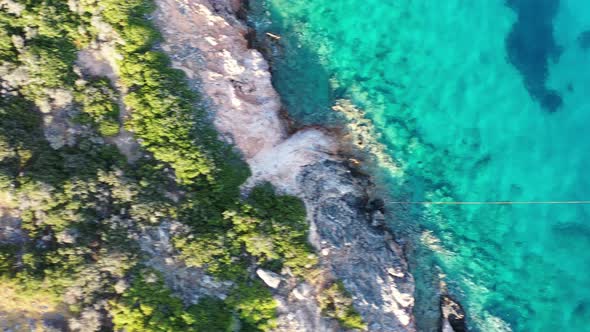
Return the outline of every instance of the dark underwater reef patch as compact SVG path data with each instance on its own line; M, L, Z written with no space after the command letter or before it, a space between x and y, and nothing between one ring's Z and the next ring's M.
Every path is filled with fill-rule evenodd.
M580 48L586 51L586 50L590 49L590 29L588 30L586 30L580 33L578 37L578 41Z
M506 39L506 47L509 60L521 74L529 94L538 101L543 108L551 113L557 111L563 103L562 98L557 91L547 88L545 84L548 72L548 63L550 59L556 61L561 54L561 47L557 45L554 38L552 21L559 7L559 0L506 0L506 5L515 11L518 18Z

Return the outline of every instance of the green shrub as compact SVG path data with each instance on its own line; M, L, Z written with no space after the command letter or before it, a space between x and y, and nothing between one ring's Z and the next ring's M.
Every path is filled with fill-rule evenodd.
M317 295L318 302L323 314L336 319L340 322L343 327L354 329L362 329L366 328L366 324L363 322L361 317L352 306L352 300L341 282L335 282L321 293Z
M0 60L8 60L16 58L16 52L13 41L11 36L10 29L11 27L0 20ZM0 14L0 18L5 15Z
M17 256L18 248L16 245L6 244L0 244L0 276L11 276L14 274L17 261Z
M307 241L307 224L302 202L296 198L288 196L277 196L271 186L265 185L254 189L250 196L250 204L237 205L234 209L223 212L224 222L218 222L209 225L203 224L194 235L190 237L183 236L175 239L175 245L185 262L191 266L206 267L210 273L217 275L223 271L226 278L230 275L240 275L237 262L241 261L244 253L256 259L256 263L260 265L272 264L277 269L283 265L289 267L297 275L303 276L307 270L317 263L317 259ZM232 271L228 276L228 271Z
M81 110L88 120L96 126L100 134L104 136L114 136L118 134L120 126L118 120L119 116L118 95L105 77L100 79L94 79L84 84L77 87L76 100L81 106Z
M184 331L199 331L203 332L226 331L231 322L231 315L223 303L213 299L205 299L197 305L185 308L181 300L173 295L165 286L161 278L156 272L149 270L143 270L135 278L131 285L121 297L110 302L110 310L115 328L131 332L140 332L163 331L167 332Z
M228 305L236 309L244 325L243 328L244 331L267 331L277 326L275 321L277 304L270 292L258 279L240 282L234 289L227 300Z
M193 324L198 331L211 332L227 332L232 331L231 326L233 322L232 315L227 305L221 300L214 298L207 297L199 300L198 304L189 306L186 310L195 319Z
M180 237L174 240L174 245L180 252L180 256L187 265L193 267L205 267L209 273L224 279L237 279L246 275L246 267L240 256L239 247L232 250L232 244L231 240L221 234L209 233L211 234L202 234L196 238L190 239Z
M141 275L138 276L127 290L119 299L111 301L109 311L113 318L113 324L117 330L121 329L130 332L167 331L192 331L191 327L193 319L191 315L185 311L181 300L173 296L164 286L162 281L153 271L143 273L153 274L153 281L146 281L145 277Z
M106 137L115 136L119 133L120 127L118 120L106 119L99 122L98 127L98 131L101 135Z
M265 221L260 226L272 241L285 266L290 267L295 274L300 276L304 276L307 270L317 263L317 258L308 242L308 225L305 208L303 202L296 197L282 195L277 195L269 184L264 184L253 189L249 197L252 208L250 213Z

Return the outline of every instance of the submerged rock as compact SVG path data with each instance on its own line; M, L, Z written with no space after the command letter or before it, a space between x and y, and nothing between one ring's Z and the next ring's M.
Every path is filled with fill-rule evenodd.
M460 304L448 295L441 296L441 300L442 326L442 332L468 332L465 320L465 314L464 310Z
M586 50L590 49L590 30L586 30L586 31L581 32L578 37L578 42L581 49Z

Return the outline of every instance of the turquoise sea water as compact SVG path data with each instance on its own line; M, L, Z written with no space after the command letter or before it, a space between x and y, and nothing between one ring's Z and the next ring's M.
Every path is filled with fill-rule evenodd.
M330 124L340 120L330 109L336 99L346 98L365 111L381 136L380 141L406 172L398 177L381 168L379 183L393 199L480 201L590 200L590 13L590 3L586 0L484 0L480 1L370 0L252 0L253 23L260 32L270 31L283 37L274 47L273 67L275 84L291 114L301 122ZM395 227L414 238L418 263L414 267L420 294L420 271L430 269L431 263L441 267L451 291L465 306L471 328L478 331L590 331L590 205L536 205L528 206L487 206L412 208L409 218L398 218ZM392 204L392 211L404 212Z

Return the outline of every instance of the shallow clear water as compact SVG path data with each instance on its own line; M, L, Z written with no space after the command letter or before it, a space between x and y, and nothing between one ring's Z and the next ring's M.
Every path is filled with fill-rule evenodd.
M590 118L590 39L584 31L590 30L590 2L583 0L432 1L392 0L260 0L251 2L255 23L260 31L271 31L283 36L276 46L273 63L275 84L291 114L304 123L331 123L338 118L330 109L335 99L346 98L365 111L381 135L380 141L405 170L405 177L394 177L382 169L380 183L394 199L411 192L414 199L475 201L590 200L590 134L587 128ZM423 240L420 260L435 263L442 268L452 293L461 299L468 312L470 325L477 331L590 331L590 205L534 205L529 206L495 206L439 207L412 211L414 217L395 226Z

